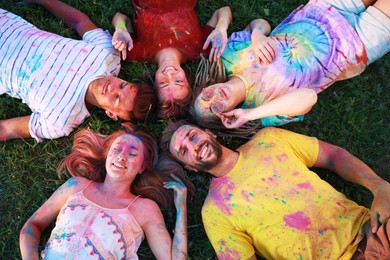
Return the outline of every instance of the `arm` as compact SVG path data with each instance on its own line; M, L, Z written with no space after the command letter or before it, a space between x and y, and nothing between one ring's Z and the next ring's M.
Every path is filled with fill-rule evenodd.
M56 0L24 0L28 3L36 4L41 6L46 9L54 15L59 19L65 22L68 26L72 28L82 37L87 32L94 29L98 28L90 19L87 15L76 9L60 1Z
M246 29L250 31L251 33L252 42L254 50L260 61L261 61L267 64L271 63L273 61L275 54L274 39L266 37L271 31L271 26L266 20L262 19L254 19L251 23L247 25Z
M187 259L187 250L188 246L187 231L187 208L186 203L187 193L187 189L183 182L176 176L172 175L175 181L165 182L164 185L165 188L174 189L174 200L177 213L176 214L176 222L172 247L172 259Z
M215 61L220 57L224 50L226 46L227 42L227 30L232 19L232 15L231 10L229 6L226 6L221 8L214 12L214 13L210 19L206 24L214 28L215 28L210 34L207 38L203 46L203 50L207 49L211 41L212 47L210 51L209 58L210 61L214 60Z
M372 169L359 159L351 154L343 148L321 141L319 141L319 153L317 161L313 166L316 167L328 169L336 173L345 180L361 185L369 189L373 193L374 197L371 208L371 221L372 231L375 233L382 222L390 217L390 184L378 176Z
M79 178L71 178L54 192L52 196L30 217L24 225L20 233L20 246L21 254L23 259L38 259L38 248L40 240L41 233L55 220L59 213L61 208L64 204L69 196L75 192L75 187L79 187Z
M270 116L281 115L286 115L290 116L301 115L306 113L311 110L312 106L317 102L317 95L315 91L311 89L305 88L301 88L294 91L288 93L272 100L262 105L255 108L249 109L235 109L231 111L222 113L223 114L218 115L226 128L237 128L249 121L258 119Z
M131 51L133 47L133 41L130 34L134 31L133 30L130 19L125 15L119 12L117 12L114 16L112 20L112 25L115 29L112 40L112 43L115 48L122 53L123 60L125 60L127 55L127 51Z
M6 141L11 139L20 138L31 138L31 135L29 129L29 123L31 116L23 116L25 117L20 117L4 120L0 120L0 141Z

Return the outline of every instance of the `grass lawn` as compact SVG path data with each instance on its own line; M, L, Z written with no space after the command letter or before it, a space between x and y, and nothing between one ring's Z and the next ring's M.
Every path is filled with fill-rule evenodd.
M343 82L338 82L319 95L319 101L302 123L295 123L282 127L301 133L318 137L322 140L342 146L363 160L383 178L390 181L390 92L389 88L390 58L389 54L370 66L359 76ZM33 140L14 140L0 143L0 259L20 259L19 246L19 231L24 223L64 180L57 177L56 169L63 157L69 153L73 139L73 134L68 137L37 143ZM282 0L278 1L252 0L200 0L196 8L203 25L217 8L230 4L233 11L233 21L228 33L240 30L253 19L261 17L268 20L273 28L299 5L306 2L302 0ZM209 175L189 173L189 177L196 187L195 197L188 204L189 228L189 259L215 259L215 254L204 233L200 213L201 208L208 189ZM21 16L39 28L65 36L80 39L74 32L41 7L24 5L12 0L0 0L0 7ZM133 14L130 0L66 0L65 2L85 12L98 26L112 31L110 21L117 10L129 15ZM368 190L341 180L332 172L316 169L320 176L348 197L370 208L372 196ZM124 62L120 76L128 81L139 82L152 79L156 66L147 64ZM3 95L0 99L0 119L4 119L31 114L29 108L20 101ZM97 111L80 127L87 127L104 134L113 132L119 128L120 124L111 120L101 111ZM167 123L151 117L143 125L155 133L158 138ZM173 229L175 218L174 210L164 211L169 230ZM145 242L138 251L141 259L152 258L151 252ZM221 142L232 148L239 146L244 141L226 137ZM193 80L197 62L187 64ZM41 240L42 247L45 243L51 230L46 230Z

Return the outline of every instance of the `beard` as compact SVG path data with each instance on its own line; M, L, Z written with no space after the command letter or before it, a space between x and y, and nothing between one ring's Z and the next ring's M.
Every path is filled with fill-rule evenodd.
M203 147L205 145L209 145L209 147L214 156L207 161L203 161L198 158L198 162L194 164L194 168L195 168L201 171L207 171L211 169L217 165L220 162L222 154L222 149L221 145L216 139L212 138L210 138L210 140L205 142L202 146Z

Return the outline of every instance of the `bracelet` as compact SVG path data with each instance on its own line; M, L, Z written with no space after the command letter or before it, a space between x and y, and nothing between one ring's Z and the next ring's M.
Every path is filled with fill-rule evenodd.
M188 235L186 234L188 233L183 230L177 230L173 229L172 231L174 234L178 233L184 235Z

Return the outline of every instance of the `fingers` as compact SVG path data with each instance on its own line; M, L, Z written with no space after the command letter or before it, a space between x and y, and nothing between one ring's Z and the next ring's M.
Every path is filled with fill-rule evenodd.
M127 56L127 50L125 49L121 52L122 54L122 59L125 60L126 60Z
M202 48L204 50L206 50L208 47L210 43L210 39L208 38L207 38Z
M373 233L376 233L378 229L380 224L379 221L379 215L376 213L372 214L371 214L370 218L372 230Z

